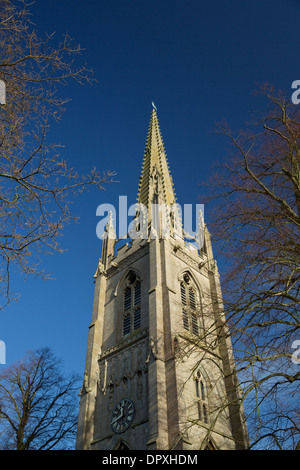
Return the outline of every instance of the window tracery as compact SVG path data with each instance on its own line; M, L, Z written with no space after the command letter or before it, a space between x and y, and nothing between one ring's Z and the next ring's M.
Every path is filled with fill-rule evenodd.
M208 423L208 407L207 390L206 383L200 371L198 369L195 379L195 391L197 403L198 417L198 419L202 421L206 424Z
M200 324L201 304L200 299L199 292L194 282L189 273L184 273L184 274L180 283L180 292L181 298L182 312L183 328L188 331L197 336L201 335L200 334Z
M126 337L133 333L136 330L140 328L141 324L141 281L137 275L132 271L130 271L126 279L126 286L123 292L123 317L122 336Z

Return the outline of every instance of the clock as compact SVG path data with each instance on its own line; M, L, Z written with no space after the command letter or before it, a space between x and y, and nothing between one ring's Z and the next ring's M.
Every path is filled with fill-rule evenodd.
M134 414L134 405L132 401L128 398L124 398L117 403L114 408L111 417L111 426L113 431L117 433L122 433L128 429L131 424L133 420Z

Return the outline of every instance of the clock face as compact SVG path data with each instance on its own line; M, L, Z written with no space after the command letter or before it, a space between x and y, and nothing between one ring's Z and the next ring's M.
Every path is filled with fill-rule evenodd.
M124 398L116 404L112 413L111 420L111 426L114 432L121 433L128 429L131 424L133 420L134 414L134 405L130 399Z

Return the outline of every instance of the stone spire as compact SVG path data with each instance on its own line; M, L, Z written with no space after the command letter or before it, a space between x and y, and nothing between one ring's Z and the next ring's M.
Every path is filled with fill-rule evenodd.
M163 203L170 205L176 203L176 199L173 187L173 183L168 164L159 126L156 109L153 106L145 150L142 171L140 179L138 195L138 203L144 204L147 208L154 203Z
M152 103L153 107L150 121L145 150L141 176L140 177L137 202L145 207L148 212L148 223L153 226L153 210L151 211L152 205L162 205L169 207L169 215L175 224L180 225L176 202L176 196L174 190L173 181L170 172L165 150L159 126L156 107Z

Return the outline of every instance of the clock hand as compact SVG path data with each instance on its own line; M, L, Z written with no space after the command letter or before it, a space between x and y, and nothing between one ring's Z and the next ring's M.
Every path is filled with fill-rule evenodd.
M121 408L121 411L119 415L112 421L111 420L111 424L112 424L117 421L122 417L124 416L124 404Z
M118 419L118 415L116 418L111 421L111 424L114 424Z
M119 415L115 418L115 419L111 421L111 425L112 424L119 420L122 416L122 414L121 414Z

